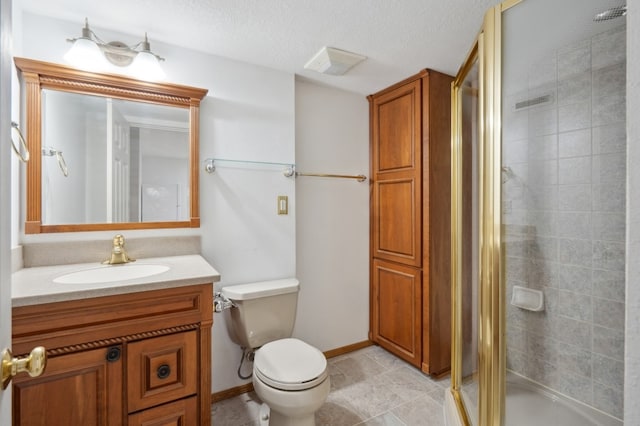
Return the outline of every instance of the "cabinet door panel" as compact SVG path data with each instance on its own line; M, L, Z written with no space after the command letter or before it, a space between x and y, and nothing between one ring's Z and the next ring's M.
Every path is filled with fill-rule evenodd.
M421 84L419 80L400 87L382 96L373 99L373 156L374 160L373 164L374 174L381 173L395 172L410 169L419 169L421 153Z
M414 266L419 266L421 261L420 250L419 215L420 207L416 205L416 182L411 178L378 181L375 185L375 197L376 213L374 217L374 237L375 257L391 260Z
M421 327L422 321L421 310L422 302L421 269L375 260L373 267L373 340L381 346L416 366L420 366L422 359L422 350Z
M128 363L127 374L128 392L128 409L130 413L179 398L195 394L197 390L199 365L197 356L198 352L197 332L190 331L140 341L129 344L127 357Z
M13 419L14 425L28 426L89 425L103 426L121 424L123 420L123 412L121 396L122 388L122 358L112 362L106 361L107 348L93 350L48 358L45 373L35 378L21 376L14 378L13 393Z

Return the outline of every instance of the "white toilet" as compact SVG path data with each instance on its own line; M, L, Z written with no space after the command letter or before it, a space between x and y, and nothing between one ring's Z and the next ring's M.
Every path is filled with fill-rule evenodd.
M325 355L316 348L300 340L291 337L296 312L299 283L297 279L277 280L222 287L222 295L233 302L233 307L224 311L229 315L226 322L231 339L243 348L256 349L253 370L253 383L255 391L260 398L270 409L269 426L315 426L314 414L324 403L329 393L330 383Z

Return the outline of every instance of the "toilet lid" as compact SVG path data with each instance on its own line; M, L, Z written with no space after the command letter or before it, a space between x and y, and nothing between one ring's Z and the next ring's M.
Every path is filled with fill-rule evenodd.
M254 364L254 374L263 382L272 387L283 390L302 390L311 388L321 383L327 378L327 363L324 354L314 347L300 340L293 338L286 338L267 343L255 353Z

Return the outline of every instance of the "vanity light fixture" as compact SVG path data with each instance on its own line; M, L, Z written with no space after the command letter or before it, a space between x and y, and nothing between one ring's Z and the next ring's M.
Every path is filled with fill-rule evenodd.
M119 41L105 42L101 39L89 28L88 19L85 18L85 25L82 29L81 37L66 40L73 43L71 49L64 55L64 59L69 63L81 69L89 71L103 71L110 63L123 69L125 73L142 80L156 81L164 79L165 74L159 63L165 59L150 51L150 45L146 33L144 40L132 46L127 45Z

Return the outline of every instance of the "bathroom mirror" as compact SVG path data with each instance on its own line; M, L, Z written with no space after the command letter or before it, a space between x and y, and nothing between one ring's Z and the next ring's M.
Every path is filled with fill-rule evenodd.
M199 105L208 90L171 84L145 82L121 76L87 72L60 65L15 57L15 64L21 72L22 86L26 103L26 134L30 152L37 153L27 165L25 234L33 233L128 229L199 227L198 181Z

